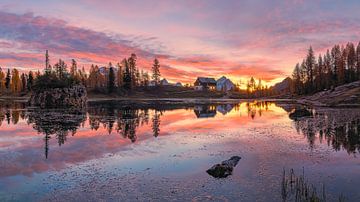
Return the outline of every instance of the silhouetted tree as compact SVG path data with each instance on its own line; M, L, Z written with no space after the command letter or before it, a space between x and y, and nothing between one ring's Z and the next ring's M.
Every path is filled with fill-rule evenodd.
M119 63L117 63L117 69L118 67L117 76L117 85L119 88L123 86L123 69L121 64Z
M72 64L71 65L70 72L71 76L75 77L77 74L77 63L74 58L73 60L72 58Z
M323 90L328 89L347 83L355 81L360 79L359 73L360 69L360 42L356 50L354 44L349 42L346 46L346 48L340 45L336 45L332 47L331 51L327 50L326 54L322 58L321 54L316 62L314 58L314 53L311 47L309 48L307 56L305 60L301 64L296 66L293 72L293 90L295 94L311 93Z
M6 89L9 89L10 88L11 76L10 69L8 69L5 80L5 85Z
M114 68L112 67L110 67L108 77L109 77L108 80L108 92L111 93L112 93L115 87L115 75Z
M0 69L0 92L3 92L4 91L6 87L5 86L5 73L3 72L1 66Z
M27 87L28 91L31 91L32 89L32 87L34 83L34 78L32 70L31 72L30 70L28 75L27 82Z
M129 88L132 88L136 86L138 82L136 76L137 67L136 64L137 58L136 54L132 53L130 59L129 57L128 62L129 74L131 78L131 87Z
M154 63L152 67L152 78L157 86L158 84L159 86L160 80L160 75L161 77L160 70L160 64L157 58L155 58L154 61Z
M22 86L21 91L26 91L27 89L27 79L25 74L23 72L21 75L21 84Z
M356 49L356 80L360 80L360 42L359 42Z
M50 64L50 63L49 57L48 50L46 50L45 57L45 72L46 74L50 74L52 71Z
M21 85L20 75L19 77L19 72L18 70L14 68L12 71L11 84L11 89L13 93L17 93L20 92L22 84Z
M63 79L65 78L67 73L68 73L67 70L67 66L63 60L59 59L58 64L57 62L54 66L56 73L56 74L59 79Z
M302 92L302 87L301 72L299 63L297 63L295 67L292 75L293 85L294 85L293 87L294 93L299 94L303 93Z
M130 69L129 65L127 60L125 58L124 63L124 65L125 69L123 78L124 88L127 90L131 90L132 88L132 81Z

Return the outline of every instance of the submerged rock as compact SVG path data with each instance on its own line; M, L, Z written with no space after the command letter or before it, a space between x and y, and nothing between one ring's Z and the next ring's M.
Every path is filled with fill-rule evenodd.
M300 109L296 109L292 111L289 115L289 118L292 119L297 119L303 117L307 117L312 116L312 113L308 110L304 108L298 108Z
M38 92L34 92L30 98L29 103L32 106L38 106L42 108L49 107L74 107L81 108L86 106L87 98L87 94L86 89L84 86L80 85L76 85L68 88L59 88L49 89Z
M229 159L224 161L220 164L216 164L206 171L208 174L216 178L224 178L232 174L233 170L233 169L238 163L241 158L242 157L236 156L234 156Z

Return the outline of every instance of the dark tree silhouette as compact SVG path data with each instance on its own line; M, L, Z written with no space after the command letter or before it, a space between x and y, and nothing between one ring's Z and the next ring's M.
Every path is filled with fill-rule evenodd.
M336 86L355 81L360 80L360 42L356 49L353 43L349 42L345 47L338 45L333 46L331 50L327 50L323 56L319 55L317 62L314 56L314 51L310 45L306 59L302 62L300 66L297 64L294 69L292 77L292 91L296 94L307 94L317 92L326 89L332 89Z
M32 88L34 82L34 78L33 73L31 70L28 75L27 82L27 88L29 92L30 90L31 92Z
M6 89L9 89L10 88L11 76L10 69L8 69L5 80L5 85Z
M157 58L155 58L154 61L154 63L152 67L152 78L157 86L158 84L159 86L160 80L160 75L161 77L160 70L160 64Z
M112 68L111 66L109 70L108 81L108 92L111 93L114 91L115 85L115 74L113 66Z

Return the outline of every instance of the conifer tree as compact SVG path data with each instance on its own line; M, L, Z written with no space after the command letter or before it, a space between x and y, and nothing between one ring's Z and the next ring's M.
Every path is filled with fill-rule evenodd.
M152 67L152 78L155 83L155 85L159 85L160 81L160 75L161 77L160 70L160 64L157 58L155 58L154 61L154 63Z
M50 66L50 61L49 57L48 50L46 50L45 57L45 72L46 74L50 74L52 71L51 64Z
M71 76L76 77L77 73L77 61L76 63L75 59L72 59L72 64L71 65L70 72Z
M116 79L117 83L117 85L119 88L123 86L123 69L121 64L120 63L116 63L118 64L116 65L118 70L117 73Z
M0 69L0 92L4 92L5 88L5 73L3 72L1 66Z
M5 80L5 85L6 89L9 89L10 87L11 80L11 76L10 69L8 69Z
M12 71L11 84L11 89L13 93L17 93L20 92L22 84L21 85L20 75L19 77L19 72L15 67Z
M23 72L21 75L21 91L23 91L23 92L27 90L27 85L26 87L27 83L27 79L25 74Z
M113 66L112 68L111 66L109 70L108 81L108 92L111 93L114 91L115 85L115 74Z
M356 49L356 80L360 80L360 42L359 42Z
M67 73L68 73L67 70L67 66L63 60L59 59L58 64L57 62L54 66L56 73L57 76L60 80L65 78Z
M132 53L134 54L131 54L131 56L128 60L129 71L131 79L131 86L133 87L137 85L136 73L137 69L136 63L137 59L137 58L136 54Z
M34 79L33 72L31 71L29 71L27 81L27 87L28 91L31 91L32 89L32 87L34 83Z
M125 69L123 78L124 88L127 90L131 90L132 86L132 82L131 77L130 68L127 60L125 58L124 63L124 67Z

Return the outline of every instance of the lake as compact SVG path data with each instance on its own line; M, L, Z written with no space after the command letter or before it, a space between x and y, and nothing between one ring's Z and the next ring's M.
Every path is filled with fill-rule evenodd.
M342 109L318 108L312 109L313 116L293 120L289 118L289 112L299 105L285 102L246 101L228 102L173 103L169 102L143 103L92 102L87 109L47 109L31 108L22 103L0 102L0 201L183 201L280 201L284 199L282 191L283 172L289 173L292 169L296 175L303 175L307 183L312 185L321 195L324 189L327 201L337 201L340 196L348 201L360 201L360 161L358 157L360 150L360 108ZM215 178L206 173L207 169L235 155L242 157L228 178ZM287 200L291 201L294 197L288 189Z

